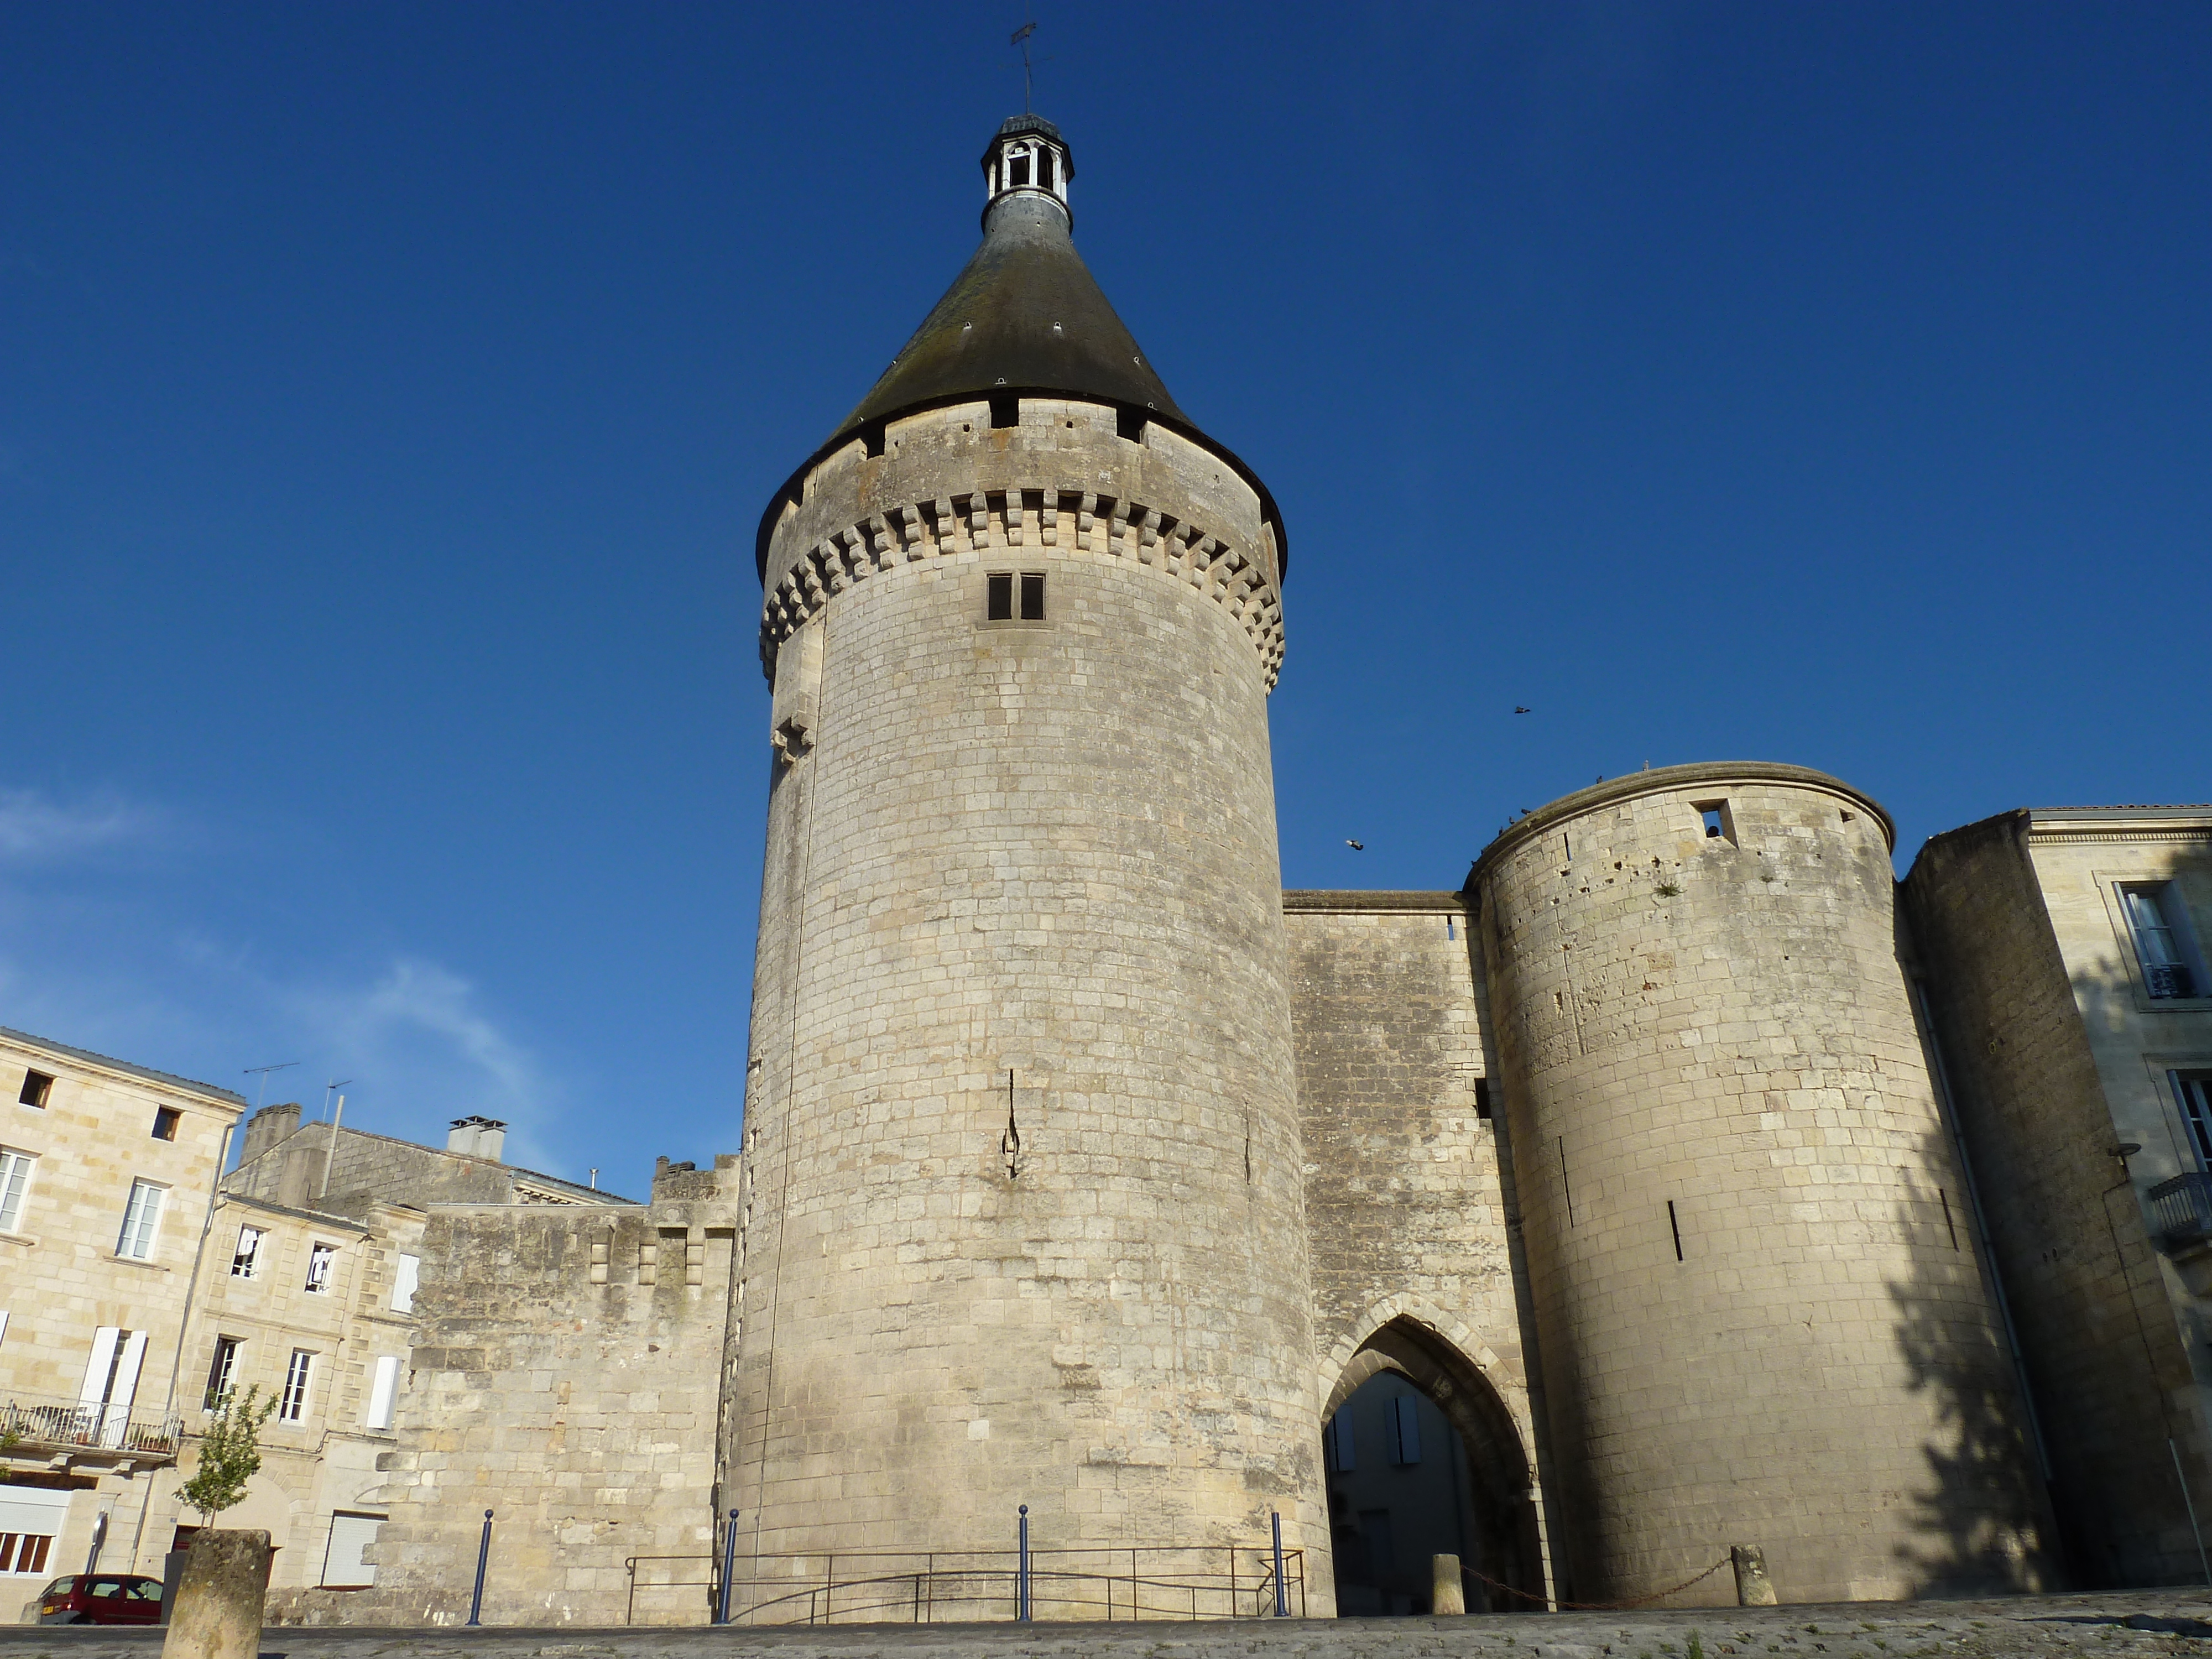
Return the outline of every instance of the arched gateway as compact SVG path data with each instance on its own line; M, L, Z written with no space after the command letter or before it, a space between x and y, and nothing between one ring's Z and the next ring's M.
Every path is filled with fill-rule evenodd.
M1509 1407L1483 1370L1434 1328L1401 1315L1377 1328L1356 1351L1328 1395L1322 1416L1334 1432L1349 1441L1347 1408L1364 1385L1388 1373L1401 1376L1432 1403L1455 1434L1465 1459L1464 1471L1451 1471L1462 1523L1468 1607L1501 1612L1533 1610L1545 1605L1534 1470ZM1331 1516L1349 1532L1355 1520L1344 1476L1356 1473L1360 1453L1340 1442L1330 1456L1332 1498L1344 1498L1345 1515ZM1401 1458L1404 1448L1394 1440L1387 1448L1370 1448L1370 1457ZM1340 1583L1348 1564L1339 1562Z

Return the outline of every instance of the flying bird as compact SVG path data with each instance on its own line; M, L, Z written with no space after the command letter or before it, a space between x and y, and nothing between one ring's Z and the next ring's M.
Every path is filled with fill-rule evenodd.
M1523 714L1532 712L1531 708L1526 706L1516 706L1513 712L1516 715Z
M1364 850L1363 843L1359 840L1347 839L1346 844L1353 850Z

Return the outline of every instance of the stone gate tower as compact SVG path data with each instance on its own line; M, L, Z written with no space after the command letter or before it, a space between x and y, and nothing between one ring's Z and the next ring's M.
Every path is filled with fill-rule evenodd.
M1012 118L988 147L981 246L872 391L769 506L757 541L775 758L745 1111L750 1197L722 1455L724 1507L741 1509L740 1553L1003 1547L1026 1503L1038 1546L1257 1545L1279 1510L1288 1543L1310 1548L1310 1607L1328 1603L1309 1281L1266 698L1282 655L1283 537L1273 501L1250 470L1184 416L1074 251L1068 149L1051 123Z

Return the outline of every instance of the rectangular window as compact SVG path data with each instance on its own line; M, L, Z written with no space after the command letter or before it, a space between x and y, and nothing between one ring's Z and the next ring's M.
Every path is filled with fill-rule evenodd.
M152 1258L166 1191L161 1185L138 1179L132 1184L116 1249L117 1255L143 1261Z
M20 1103L40 1109L47 1107L52 1088L55 1080L52 1076L33 1070L27 1070L19 1096Z
M1041 573L1022 573L1020 579L1020 618L1026 621L1041 621L1045 619L1045 575Z
M413 1301L418 1285L420 1257L412 1254L400 1253L397 1258L393 1285L389 1300L390 1310L411 1313Z
M93 1443L115 1448L125 1443L130 1413L148 1344L147 1333L117 1328L97 1328L80 1395L79 1433Z
M279 1421L295 1424L302 1420L307 1405L313 1356L310 1351L294 1350L290 1356L278 1413Z
M1018 428L1019 422L1019 399L1018 396L1008 394L995 394L988 398L991 428L1000 429Z
M2159 1000L2194 998L2208 994L2193 939L2190 936L2179 897L2171 882L2124 884L2119 890L2149 997Z
M2199 1170L2212 1171L2212 1074L2174 1073L2169 1074L2179 1105L2187 1137Z
M1390 1462L1398 1466L1416 1466L1421 1460L1417 1400L1412 1396L1398 1396L1389 1401L1389 1413L1386 1419L1389 1433Z
M391 1427L400 1360L398 1356L385 1355L377 1359L364 1421L365 1426L374 1429L386 1429Z
M54 1540L53 1535L24 1533L0 1532L0 1574L40 1574L46 1571L50 1551Z
M218 1336L216 1341L204 1401L204 1409L212 1413L232 1389L237 1361L243 1340L228 1336Z
M1013 577L1011 573L990 574L987 578L987 620L994 622L1012 620L1013 617Z
M1706 839L1719 839L1733 844L1736 839L1729 802L1724 799L1692 803L1693 809L1700 812L1704 835Z
M182 1114L179 1109L163 1107L157 1109L151 1133L153 1138L166 1141L175 1141Z
M312 1245L304 1288L309 1293L324 1293L329 1290L337 1246L316 1242Z
M263 1230L249 1225L241 1225L230 1270L232 1276L250 1279L257 1277L264 1235Z
M32 1174L37 1161L31 1154L0 1148L0 1233L18 1231L26 1208Z

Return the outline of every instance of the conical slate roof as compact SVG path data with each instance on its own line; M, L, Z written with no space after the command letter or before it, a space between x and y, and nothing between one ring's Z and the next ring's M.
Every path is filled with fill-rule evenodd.
M765 578L769 542L783 505L799 501L805 476L817 461L896 416L997 394L1060 396L1113 405L1161 422L1217 454L1255 489L1275 538L1278 574L1287 566L1287 544L1275 503L1263 482L1231 451L1198 429L1177 405L1075 250L1065 191L1073 165L1056 126L1034 115L1012 118L1001 127L984 160L994 193L983 213L983 242L865 398L768 504L757 536L757 562ZM1000 171L1011 149L1043 150L1045 139L1059 173L1009 173Z
M1036 197L1014 197L994 204L984 240L959 276L840 430L847 430L918 407L1006 390L1059 393L1157 411L1182 424L1186 418L1074 249L1065 210Z

